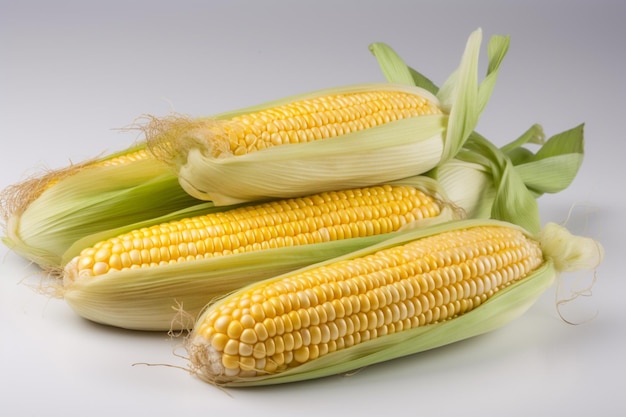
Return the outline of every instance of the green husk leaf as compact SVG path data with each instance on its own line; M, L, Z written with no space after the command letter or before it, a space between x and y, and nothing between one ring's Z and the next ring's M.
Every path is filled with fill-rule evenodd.
M529 189L538 194L549 193L555 193L563 190L569 186L576 176L582 163L584 155L584 141L583 124L563 132L548 139L535 155L527 157L524 161L518 164L516 168L520 176Z
M493 203L495 199L496 189L493 174L489 168L481 164L464 161L457 158L452 159L443 163L427 174L437 180L442 188L446 191L447 195L457 206L463 210L468 218L489 218L492 214Z
M480 85L478 93L479 111L481 114L488 102L496 83L500 67L508 51L510 40L509 36L494 35L490 38L487 51L489 59L488 64L487 73Z
M582 140L582 130L580 126L554 136L544 143L536 154L520 146L530 143L542 143L543 129L538 125L534 125L517 139L504 147L498 149L476 132L472 133L464 149L452 160L437 167L428 174L437 180L447 192L451 200L456 202L467 211L469 217L491 217L523 225L530 230L537 230L538 223L535 205L530 202L548 192L552 193L561 191L569 185L577 173L583 157ZM482 192L473 191L479 187L482 181ZM524 213L527 215L517 220L517 216Z
M440 181L453 200L466 210L469 217L491 217L519 224L533 231L539 229L538 208L535 199L547 192L558 192L569 186L577 173L583 158L582 125L552 137L546 143L543 128L536 123L517 139L498 149L476 132L472 132L467 144L459 152L459 157L450 161L443 159L441 164L428 174ZM510 40L508 36L493 36L488 45L489 64L485 78L478 88L478 108L482 111L486 104L496 81L499 68L508 50ZM440 89L419 72L409 67L415 83L437 95L443 104L448 102L453 95L460 76L460 70L453 73ZM377 44L370 48L383 69L387 64L395 69L407 64L386 44ZM542 145L537 154L523 147L526 143ZM386 77L393 76L393 72L382 70ZM482 182L482 191L474 192ZM394 60L393 65L389 65L385 60Z
M417 85L409 68L402 59L392 48L385 44L380 42L376 43L372 43L369 48L372 53L378 60L381 69L385 77L389 82L408 85Z
M442 162L452 158L459 150L467 138L476 126L481 110L477 105L478 101L478 82L477 78L479 50L482 37L482 31L478 30L471 34L467 42L466 51L463 56L459 68L456 72L454 87L449 90L444 89L440 90L438 97L443 105L450 102L450 118L446 132ZM449 97L443 94L444 91L450 93Z
M473 134L466 144L464 151L459 153L459 159L472 163L477 163L489 168L493 177L496 191L491 214L492 219L501 220L516 224L533 233L538 233L540 229L539 209L535 197L527 188L512 162L494 145L483 137L477 134Z
M436 95L438 91L436 84L422 74L412 68L408 67L411 74L414 84L419 87L423 88L431 93Z
M501 147L500 150L510 158L514 164L522 163L526 158L517 158L513 156L516 151L521 150L528 151L531 155L533 153L521 147L529 143L532 144L543 145L545 142L545 134L542 126L538 124L534 124L517 139Z

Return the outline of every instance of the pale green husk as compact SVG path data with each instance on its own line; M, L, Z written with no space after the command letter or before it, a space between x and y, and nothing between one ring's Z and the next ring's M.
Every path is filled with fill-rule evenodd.
M162 216L198 204L207 204L192 197L184 192L167 166L154 159L139 160L125 165L97 166L98 162L140 149L141 145L100 159L45 173L3 190L2 197L2 211L4 234L3 243L20 255L46 269L54 269L62 265L62 256L74 242L86 236Z
M177 330L191 327L200 310L214 298L223 296L244 286L263 279L342 255L387 239L392 234L360 238L244 253L142 269L119 271L92 278L76 277L65 274L63 287L58 289L64 299L78 315L95 322L124 328L142 330ZM435 218L420 220L405 226L402 230L419 228L460 218L463 214L456 209L453 203L446 200L445 193L432 178L417 176L396 181L389 184L412 186L438 198L445 205L442 213Z
M554 224L548 224L539 237L546 262L526 278L500 291L476 309L447 321L403 331L359 344L324 356L277 374L239 379L219 385L235 387L277 384L306 380L344 373L378 363L413 354L486 333L507 323L523 314L552 283L559 272L566 270L576 270L596 267L603 259L603 250L599 243L587 238L571 235L564 227ZM309 267L312 268L345 259L351 259L427 236L454 229L459 229L482 225L502 225L510 227L518 227L511 224L494 220L482 220L472 219L431 226L425 229L409 231L378 244L350 254ZM203 374L202 364L192 363L191 368L197 376L215 384L212 376ZM187 348L191 351L202 347L193 344L199 343L192 332ZM198 320L197 325L213 310L211 304ZM217 302L229 302L227 297ZM242 288L239 292L245 292L250 288ZM270 280L284 278L279 276ZM532 234L525 232L532 239Z
M426 174L437 180L446 191L450 199L465 211L468 218L492 218L509 221L536 232L539 228L539 218L534 201L545 193L557 193L568 187L578 172L583 160L583 134L582 125L553 136L543 143L543 129L535 124L517 140L498 149L474 131L464 147L455 158L442 164ZM542 145L535 154L522 146L529 142ZM467 188L468 183L473 185Z
M445 114L424 116L401 120L371 129L311 143L278 146L241 156L214 158L211 154L207 142L194 131L174 138L168 136L167 131L148 129L148 145L156 156L173 165L185 190L196 198L211 200L216 204L229 204L271 197L284 198L341 188L360 187L421 174L452 158L461 147L475 126L489 96L502 59L509 43L505 41L490 46L489 78L479 85L477 78L478 54L483 33L478 30L470 35L460 65L441 94L434 96L422 88L395 82L386 84L377 83L336 88L297 96L233 112L217 115L216 120L316 95L367 89L397 89L416 92L442 105Z
M479 171L484 172L488 180L493 181L493 186L489 181L485 181L485 191L481 203L474 206L479 212L471 212L476 217L485 216L514 223L534 233L538 233L540 229L540 221L537 203L537 198L546 193L556 193L568 187L576 176L583 159L583 131L582 125L556 135L547 140L535 154L520 146L527 140L539 138L536 125L530 128L521 138L499 149L485 138L474 132L458 154L454 164L443 164L428 174L435 178L459 201L459 193L469 196L469 193L465 193L459 180L462 176Z

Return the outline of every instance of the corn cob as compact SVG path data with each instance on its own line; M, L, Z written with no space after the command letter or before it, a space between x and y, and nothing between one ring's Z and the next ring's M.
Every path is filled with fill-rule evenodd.
M458 71L460 75L454 77L443 105L438 97L419 87L388 83L363 84L313 92L206 118L154 118L145 128L148 147L155 157L173 166L183 188L195 198L212 201L217 205L231 204L267 198L287 198L343 188L357 188L422 174L456 154L476 124L480 113L474 99L480 99L482 108L492 87L479 89L476 78L478 54L482 35L479 29L470 36ZM498 61L490 68L497 74Z
M529 237L522 229L504 222L473 220L440 225L417 232L407 232L404 236L341 258L253 284L215 302L206 309L196 323L187 345L192 369L197 376L211 383L236 386L280 383L335 374L455 341L491 330L523 312L551 283L557 271L594 266L602 259L602 249L597 242L569 235L561 226L549 225L538 240Z
M93 247L84 250L64 269L85 276L98 276L108 272L136 268L147 268L166 264L240 253L250 251L368 236L396 231L405 225L426 218L434 218L442 212L441 204L421 191L411 187L385 185L378 187L323 193L304 198L282 200L189 218L136 230L98 243Z
M122 327L156 330L171 328L175 313L171 308L179 302L188 314L195 315L208 301L256 280L330 258L376 242L384 236L403 229L448 220L459 214L435 193L435 183L426 178L416 178L411 182L323 193L301 198L268 202L146 227L104 240L83 250L63 268L63 298L81 315L92 320ZM120 311L119 316L110 311Z
M413 91L381 85L376 85L369 88L354 87L328 94L320 93L313 95L309 98L295 99L287 103L233 116L227 119L213 119L209 118L190 120L183 117L162 120L154 119L154 124L148 130L166 130L168 143L183 135L195 135L206 138L208 153L215 158L234 156L240 156L281 145L304 143L327 139L389 123L396 120L428 115L441 114L436 98L420 90Z

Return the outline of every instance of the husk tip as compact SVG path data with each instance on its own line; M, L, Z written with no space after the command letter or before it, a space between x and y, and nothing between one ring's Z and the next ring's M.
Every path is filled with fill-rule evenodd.
M556 270L559 272L571 272L596 269L602 262L604 257L604 249L600 242L594 239L589 237L573 235L568 229L555 223L547 223L541 232L539 238L545 256L553 262Z

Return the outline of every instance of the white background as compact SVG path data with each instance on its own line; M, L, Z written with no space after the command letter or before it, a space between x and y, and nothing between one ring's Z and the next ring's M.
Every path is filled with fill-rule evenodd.
M244 411L258 415L402 415L624 416L625 329L624 236L624 154L626 5L621 0L439 1L329 1L302 2L270 1L20 1L0 0L0 188L12 184L44 167L60 167L108 151L123 149L138 137L120 130L142 114L166 115L170 110L195 115L208 115L311 90L347 84L384 80L366 46L375 40L389 43L412 65L440 84L457 65L468 34L482 26L486 40L491 34L511 34L511 48L477 130L501 146L538 121L549 135L586 123L586 157L577 179L565 192L540 198L542 221L565 222L572 230L601 240L607 252L591 297L580 298L562 310L566 317L585 323L571 326L560 319L555 307L555 288L550 289L526 315L493 333L442 348L368 368L354 375L281 386L223 392L176 368L133 366L137 362L186 364L171 353L175 343L164 334L123 331L92 324L76 316L61 300L47 298L29 289L37 270L2 246L0 251L0 414L4 416L96 416L136 412L142 415L242 415ZM563 276L567 287L580 277L587 286L590 276Z

